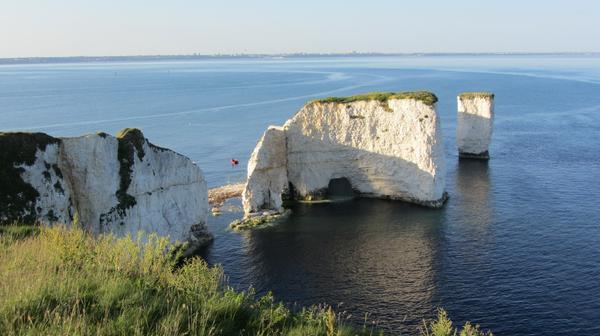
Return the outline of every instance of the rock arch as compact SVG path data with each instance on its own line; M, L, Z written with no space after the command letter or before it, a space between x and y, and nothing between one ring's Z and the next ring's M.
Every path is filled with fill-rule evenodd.
M332 177L345 177L360 196L401 200L431 207L441 207L447 197L445 191L445 162L440 123L435 108L437 97L429 92L405 92L401 93L378 93L342 98L329 98L308 103L282 127L270 126L259 141L249 161L247 185L243 194L243 202L246 215L267 209L282 211L282 195L288 192L290 182L294 187L293 198L308 200L325 197Z

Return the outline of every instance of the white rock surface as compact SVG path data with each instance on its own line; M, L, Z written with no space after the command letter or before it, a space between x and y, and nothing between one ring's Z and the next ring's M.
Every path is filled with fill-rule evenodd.
M115 137L109 136L103 137L95 134L78 137L61 139L61 154L60 167L70 191L73 195L72 199L79 221L91 232L97 234L109 231L100 226L100 216L118 203L115 193L119 188L120 179L119 170L119 163L117 155L118 147L118 141ZM52 206L51 202L46 206Z
M124 225L111 230L121 234L134 233L140 230L147 232L154 232L164 236L168 235L180 241L190 240L190 231L193 225L205 225L209 209L207 184L199 167L188 158L172 151L151 146L146 141L143 146L145 154L141 161L136 152L134 156L135 162L133 168L132 181L126 192L136 198L136 205L127 210L127 216L123 219ZM112 227L112 220L106 224Z
M283 129L286 147L286 160L280 158L282 151L272 148L274 142L265 150L267 132L256 148L251 160L253 166L248 169L248 182L244 195L246 215L259 209L252 205L263 204L264 189L269 188L269 195L277 195L281 185L287 185L288 180L293 187L294 198L311 199L323 196L326 192L330 180L344 177L361 196L396 199L434 207L441 206L445 198L445 162L440 124L434 105L428 105L417 99L391 99L386 102L365 100L348 103L335 103L315 102L307 104L291 119L286 122ZM263 156L269 158L266 167L277 166L277 183L271 184L273 178L262 170L255 169L263 158L261 151L277 154ZM287 179L282 176L283 169L279 168L287 160ZM280 204L278 199L267 204Z
M38 221L49 226L55 222L62 222L66 223L70 222L75 210L72 205L70 188L65 183L64 177L60 168L60 145L58 144L48 144L44 151L37 150L36 159L33 165L21 164L17 166L23 169L21 175L23 180L30 184L39 193L39 197L35 201L35 208L38 212L32 215L38 216Z
M287 163L286 140L285 134L282 127L270 126L265 132L255 148L248 163L247 183L243 193L243 206L246 213L252 213L260 211L264 209L273 209L277 211L283 210L282 205L282 192L287 189L288 184L287 175Z
M167 236L174 242L190 241L200 244L210 239L205 227L208 210L208 197L207 186L200 168L187 158L170 150L159 148L149 143L138 130L132 139L140 141L134 144L129 140L116 138L107 134L58 139L57 143L46 145L44 151L38 148L32 165L22 164L16 165L22 169L21 178L40 194L36 199L36 220L49 225L56 223L72 224L75 220L92 233L111 233L121 236L128 234L136 236L139 231ZM130 151L120 151L120 144L126 146ZM0 213L0 219L10 219ZM127 198L119 197L119 190ZM30 210L24 208L23 216ZM60 188L55 187L56 182L60 183Z
M493 130L494 108L494 102L493 95L465 94L457 97L458 112L457 119L457 144L460 157L475 158L480 158L485 159L489 158L489 148Z
M411 99L394 99L387 102L387 106L377 101L360 101L346 104L332 103L313 103L306 106L284 125L287 138L288 168L288 178L294 187L298 196L305 197L327 188L331 179L344 177L349 180L353 188L362 195L383 198L388 198L425 203L438 201L443 197L445 182L445 163L440 125L434 106L427 105L420 101Z

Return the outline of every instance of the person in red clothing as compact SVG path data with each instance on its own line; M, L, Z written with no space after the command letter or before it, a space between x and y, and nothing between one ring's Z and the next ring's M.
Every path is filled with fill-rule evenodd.
M235 159L232 158L230 161L232 167L234 167L238 165L239 163L239 161Z

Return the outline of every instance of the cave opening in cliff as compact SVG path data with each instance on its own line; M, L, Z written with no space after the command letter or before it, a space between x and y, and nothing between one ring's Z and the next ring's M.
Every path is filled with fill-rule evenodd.
M331 200L341 200L355 198L356 194L349 180L344 177L339 178L335 178L330 180L328 186L327 193L327 197Z

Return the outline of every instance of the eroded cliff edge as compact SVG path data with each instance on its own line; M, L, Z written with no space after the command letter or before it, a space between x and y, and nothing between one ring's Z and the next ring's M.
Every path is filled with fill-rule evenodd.
M136 236L139 231L170 237L172 241L189 242L195 247L203 245L211 239L205 227L208 210L207 185L201 170L190 159L173 151L152 145L138 129L123 129L116 137L103 133L70 138L57 138L41 133L0 133L0 223L39 223L50 225L58 223L69 225L77 223L93 234L112 233L118 236L129 234Z
M246 216L265 212L282 210L282 200L287 197L305 200L319 199L327 196L328 185L333 179L345 178L359 196L401 200L431 207L441 207L447 197L445 191L445 162L440 124L436 111L437 96L428 92L403 92L399 93L377 93L341 98L329 98L308 103L282 127L271 126L263 135L252 154L248 165L247 184L243 194L243 203Z

